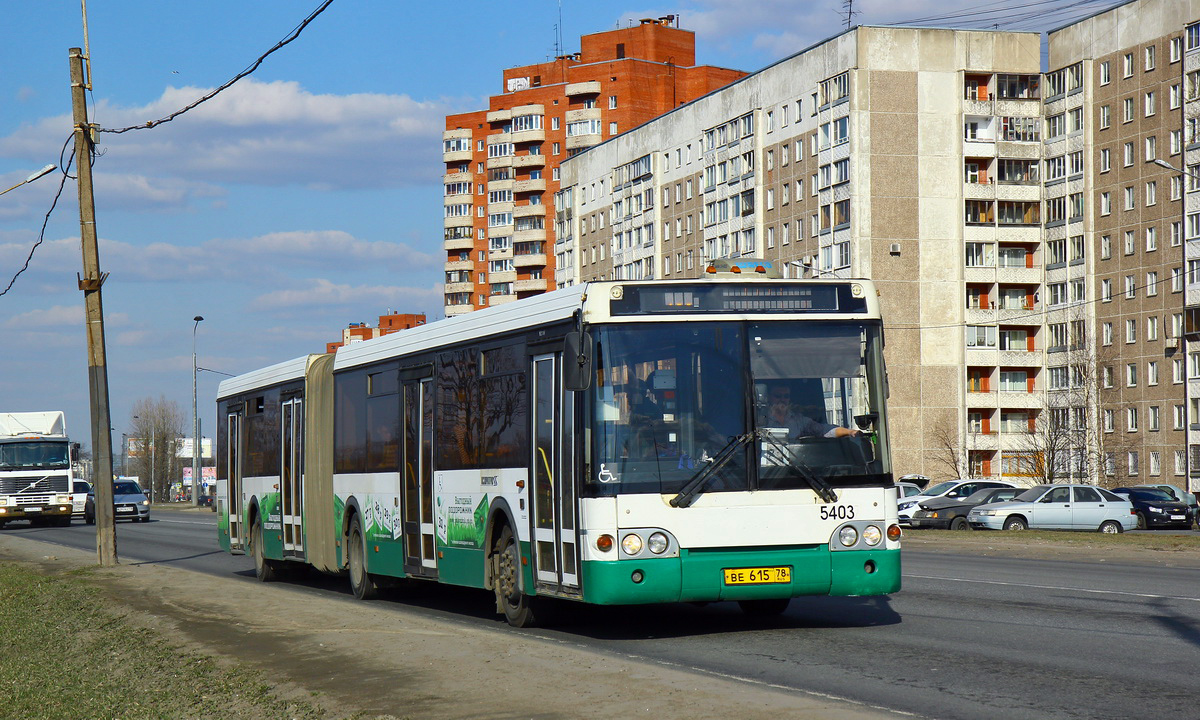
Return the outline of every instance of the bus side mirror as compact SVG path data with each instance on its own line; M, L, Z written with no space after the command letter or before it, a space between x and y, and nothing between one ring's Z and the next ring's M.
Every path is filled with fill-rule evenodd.
M879 413L875 412L854 416L854 420L858 428L863 431L867 431L873 427L879 418Z
M80 443L76 442L70 443L70 458L71 462L78 462L80 453Z
M566 334L564 341L563 374L565 389L572 391L580 391L587 390L590 386L592 370L592 365L590 352L592 347L590 334L573 331Z

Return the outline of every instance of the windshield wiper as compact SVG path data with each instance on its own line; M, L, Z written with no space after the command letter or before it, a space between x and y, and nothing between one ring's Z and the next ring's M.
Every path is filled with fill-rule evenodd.
M817 494L825 502L832 503L837 501L837 495L831 486L811 469L797 460L792 452L776 438L769 433L763 428L758 428L755 434L762 440L770 445L771 459L781 462L801 477ZM764 455L769 451L764 447Z
M706 484L733 456L737 449L749 442L755 436L751 433L731 437L728 443L714 457L707 459L707 464L703 467L685 484L677 495L668 502L673 507L688 507L699 495Z

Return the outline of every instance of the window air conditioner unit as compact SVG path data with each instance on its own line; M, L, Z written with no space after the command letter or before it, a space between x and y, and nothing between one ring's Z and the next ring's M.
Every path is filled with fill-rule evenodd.
M899 255L901 252L901 243L890 243L890 254L895 255Z

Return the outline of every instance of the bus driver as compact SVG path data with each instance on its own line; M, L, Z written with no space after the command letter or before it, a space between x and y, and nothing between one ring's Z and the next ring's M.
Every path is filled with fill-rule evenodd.
M791 403L791 389L786 385L772 385L768 393L767 418L764 424L769 427L781 427L788 428L788 438L811 437L820 437L833 438L855 436L860 434L858 430L819 422L796 411Z

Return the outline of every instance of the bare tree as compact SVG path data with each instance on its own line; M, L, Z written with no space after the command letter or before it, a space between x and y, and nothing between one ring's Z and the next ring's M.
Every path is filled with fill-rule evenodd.
M944 468L950 477L956 479L962 479L967 471L967 450L965 445L960 441L958 431L954 424L954 415L943 415L932 428L933 451L931 459L935 465Z
M144 398L135 403L131 412L128 465L138 473L142 486L150 488L153 499L159 502L170 499L170 489L173 484L182 482L182 461L177 455L177 442L183 435L184 415L177 403L160 395L160 399Z

